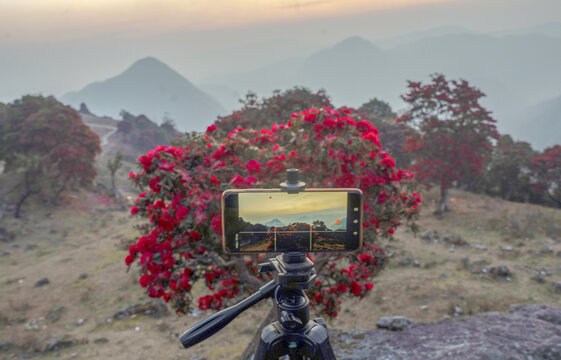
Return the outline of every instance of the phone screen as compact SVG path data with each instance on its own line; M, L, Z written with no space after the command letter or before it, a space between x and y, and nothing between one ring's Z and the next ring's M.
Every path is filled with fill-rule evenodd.
M253 253L276 252L338 252L359 250L362 244L362 193L360 189L308 189L294 195L275 189L226 190L222 195L223 242L225 251L229 253Z

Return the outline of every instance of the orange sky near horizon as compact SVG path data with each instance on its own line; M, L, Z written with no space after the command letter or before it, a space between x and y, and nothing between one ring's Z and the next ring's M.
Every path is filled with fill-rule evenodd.
M9 37L15 40L39 40L43 38L60 39L75 38L113 32L125 32L132 36L139 36L180 31L249 27L267 24L298 22L320 18L327 18L381 10L394 9L425 4L458 1L462 0L213 0L55 0L0 0L0 36Z

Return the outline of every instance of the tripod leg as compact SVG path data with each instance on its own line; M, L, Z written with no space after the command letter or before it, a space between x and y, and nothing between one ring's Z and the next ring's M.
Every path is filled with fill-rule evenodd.
M319 360L336 360L336 358L329 341L328 333L326 328L316 323L316 325L310 329L307 335L312 338L316 345L317 352L316 359Z
M278 356L270 351L269 350L269 346L272 342L279 334L278 329L272 324L270 324L262 330L258 346L255 355L254 360L278 360Z

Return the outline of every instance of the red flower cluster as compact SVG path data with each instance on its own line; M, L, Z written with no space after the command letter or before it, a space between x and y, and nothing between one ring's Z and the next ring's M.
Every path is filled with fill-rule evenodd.
M329 271L319 274L321 281L312 291L312 303L318 305L318 310L336 317L341 295L364 297L372 288L371 279L384 263L383 251L373 244L378 236L388 236L404 221L413 221L417 215L421 196L410 192L411 172L395 169L395 162L381 147L377 129L367 121L353 118L355 112L346 108L335 109L328 107L319 109L314 108L293 114L288 122L272 125L269 129L255 130L235 128L222 138L223 132L210 126L205 134L189 137L183 147L158 147L139 158L139 171L130 177L143 191L130 212L148 219L147 231L130 250L125 262L128 266L137 260L141 268L141 286L146 288L150 296L159 296L172 303L178 311L188 311L192 302L190 292L193 284L200 280L206 281L208 293L197 300L200 309L218 309L229 304L238 295L255 289L245 279L251 276L262 279L257 272L256 259L230 257L223 253L221 244L222 224L220 203L221 193L228 187L243 188L252 187L275 188L284 177L284 170L298 167L309 187L357 187L363 190L365 197L364 248L358 255L338 254L327 255ZM344 257L354 265L341 269Z

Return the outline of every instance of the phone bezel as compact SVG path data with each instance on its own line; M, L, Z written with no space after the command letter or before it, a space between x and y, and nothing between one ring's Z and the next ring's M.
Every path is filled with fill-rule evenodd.
M359 237L358 248L351 250L334 250L312 251L306 251L312 253L340 253L338 252L353 253L357 252L362 248L363 242L363 191L357 188L307 188L302 191L305 192L334 192L357 193L359 196L360 209L359 226ZM222 193L221 202L222 226L222 246L224 251L229 254L234 255L256 254L267 253L283 253L281 252L273 252L243 251L233 252L228 250L226 246L225 215L225 197L230 194L235 194L253 192L263 192L276 193L285 192L282 190L277 188L269 189L263 189L230 189L226 190ZM348 209L347 211L347 217L348 215Z

